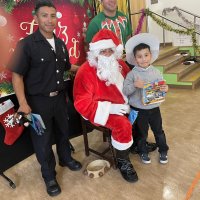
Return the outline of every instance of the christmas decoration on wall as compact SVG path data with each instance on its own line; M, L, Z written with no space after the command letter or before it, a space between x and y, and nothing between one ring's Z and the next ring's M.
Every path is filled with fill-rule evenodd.
M5 134L4 143L8 145L12 145L20 136L22 133L24 129L24 127L19 125L17 122L14 122L14 115L15 113L14 106L13 102L9 99L10 100L7 100L2 103L0 103L0 122L2 125L5 131Z
M141 11L141 15L139 20L138 25L134 33L134 35L139 34L141 32L143 23L144 23L145 14L145 10L143 8Z
M3 81L5 82L0 83L0 98L6 96L8 96L9 93L9 95L14 94L14 92L13 88L12 83L8 81ZM1 72L0 75L1 77Z
M167 8L163 9L162 14L165 16L167 16L168 13L176 11L177 15L182 19L184 23L188 25L188 27L192 28L193 26L196 30L200 30L200 26L199 24L195 24L194 22L188 20L183 14L178 7L174 6L173 8Z
M32 0L2 0L1 3L1 4L8 13L11 13L15 6L19 5L17 4L22 4L27 2Z
M160 26L164 29L169 31L177 33L177 34L190 35L192 39L192 45L194 49L195 55L200 55L200 50L198 45L197 44L196 33L194 28L186 28L185 30L181 29L178 29L174 28L170 25L163 21L154 14L149 9L145 9L145 14L149 16Z
M71 3L77 4L77 3L81 5L82 7L84 4L84 0L70 0Z
M193 29L185 29L187 30L173 28L173 27L160 19L153 14L154 13L149 10L149 9L145 9L145 14L149 16L160 26L166 30L170 31L180 34L192 35L191 34L193 31Z
M7 11L5 12L11 13L16 6L20 4L27 3L25 2L29 2L32 0L0 0L0 6L5 7L3 8ZM77 4L83 7L85 3L87 3L91 6L92 6L93 0L70 0L68 1L74 4ZM56 3L63 2L63 0L55 0L52 2Z
M11 22L9 17L4 13L5 11L0 6L0 98L14 93L14 91L11 82L12 76L11 78L11 73L10 71L6 69L6 63L8 62L10 54L12 53L12 44L14 41L14 37L15 33L14 28L11 28Z
M4 8L0 6L0 48L0 98L10 95L14 93L13 88L11 82L11 72L6 69L6 60L4 63L4 57L8 57L8 60L15 48L17 42L37 30L38 26L35 22L32 15L32 11L34 6L34 1L28 0L16 1L16 6L12 10L12 14L6 12ZM89 1L84 1L84 6L81 6L78 1L73 3L69 1L59 0L55 0L55 5L57 9L57 19L58 23L55 32L56 36L63 40L67 47L69 54L70 61L72 64L81 65L85 61L86 55L84 48L84 39L82 35L83 23L86 28L90 20L88 13L88 8L93 10L87 2ZM68 73L68 78L72 75ZM6 1L4 2L8 3L11 1ZM23 15L21 14L23 9Z
M84 6L84 4L86 1L84 0L70 0L71 3L78 4L81 6ZM89 0L87 1L90 6L91 4L92 6L93 1L94 0Z

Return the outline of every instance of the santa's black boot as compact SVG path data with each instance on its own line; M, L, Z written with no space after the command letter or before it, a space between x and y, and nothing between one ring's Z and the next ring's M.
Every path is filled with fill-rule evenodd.
M116 150L117 163L117 167L118 167L124 179L129 182L134 182L138 181L138 177L136 172L133 166L130 161L128 154L129 154L129 150L125 150L121 151L120 150Z

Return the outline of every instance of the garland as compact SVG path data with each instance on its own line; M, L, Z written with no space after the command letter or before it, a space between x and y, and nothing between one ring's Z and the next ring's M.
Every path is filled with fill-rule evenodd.
M141 32L143 23L144 22L145 14L145 10L143 9L141 10L142 14L140 17L138 24L138 25L135 32L134 31L134 35L139 34Z
M150 16L158 25L167 30L170 31L180 34L182 34L191 35L194 30L193 28L184 30L182 29L176 29L171 26L158 18L148 9L145 10L146 15Z
M200 50L198 45L197 44L196 34L195 31L192 33L192 40L193 46L195 53L195 55L200 55Z
M14 93L14 90L11 82L5 82L7 81L0 83L0 99L2 96L6 96L6 95Z
M31 0L1 0L0 4L3 8L4 6L5 11L9 13L11 13L15 6L22 3L25 3Z
M86 1L84 0L70 0L71 3L78 4L81 6L84 6L84 4ZM93 1L94 0L87 0L87 2L88 2L90 6L92 5Z
M169 31L174 32L178 34L191 35L192 39L192 45L194 49L195 53L196 56L198 52L198 55L200 55L200 53L199 46L197 44L196 33L194 28L187 28L186 30L180 29L176 29L171 26L160 19L153 14L149 9L145 9L145 14L149 16L160 26L164 29Z
M195 23L190 21L184 16L183 15L181 11L180 11L178 7L174 6L173 8L167 8L163 9L162 15L163 13L164 16L168 15L166 14L170 12L176 11L178 15L184 22L185 23L190 27L195 27L195 29L200 30L200 25L196 24Z
M11 13L12 13L12 12L16 5L17 6L18 4L22 4L30 1L32 0L0 0L0 6L4 8L6 12ZM70 0L70 2L74 4L78 4L83 7L85 2L87 1L90 6L92 5L93 1L94 0Z

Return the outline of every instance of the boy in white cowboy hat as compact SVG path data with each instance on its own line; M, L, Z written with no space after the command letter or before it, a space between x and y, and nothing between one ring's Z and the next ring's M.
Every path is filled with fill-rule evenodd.
M160 163L164 164L168 162L167 153L168 149L168 145L166 143L166 139L165 134L162 127L162 119L159 107L161 103L157 103L146 105L142 104L142 92L145 83L159 81L164 80L159 70L151 65L158 57L159 53L159 40L155 36L148 33L141 33L130 38L125 45L127 62L136 66L128 74L125 79L123 89L123 93L129 97L129 103L133 109L139 111L137 119L136 118L135 128L138 135L138 139L137 143L140 157L143 163L147 164L151 163L151 159L149 157L147 148L146 141L148 134L149 124L151 128L155 137L156 142L159 149L160 156L159 159ZM169 87L165 84L160 86L160 90L163 92L167 92Z

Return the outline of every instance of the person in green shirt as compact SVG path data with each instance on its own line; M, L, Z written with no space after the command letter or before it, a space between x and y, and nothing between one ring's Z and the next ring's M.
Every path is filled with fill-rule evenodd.
M127 40L128 39L129 39L132 33L132 30L130 22L126 15L121 12L117 10L117 0L101 0L102 8L103 6L103 11L101 12L92 19L88 26L86 33L86 37L85 39L86 43L90 43L94 35L100 30L105 28L113 31L124 46Z

